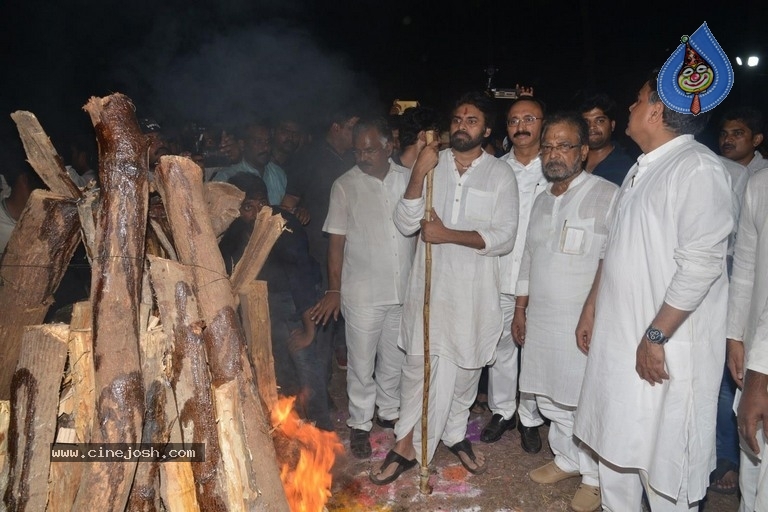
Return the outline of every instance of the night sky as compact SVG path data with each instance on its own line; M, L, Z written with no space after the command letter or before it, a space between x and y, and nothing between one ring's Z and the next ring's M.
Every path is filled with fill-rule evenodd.
M317 109L346 103L381 112L394 98L415 99L445 110L462 91L485 88L488 66L498 68L493 85L500 87L528 84L554 109L576 107L585 93L600 90L610 93L620 105L619 131L623 131L627 108L651 68L661 66L684 34L690 34L705 21L729 56L755 51L763 60L758 68L736 68L736 82L725 106L751 102L765 109L768 103L761 94L768 89L767 8L762 1L678 2L513 1L497 2L487 0L401 1L224 0L207 2L128 0L4 1L0 11L4 79L0 105L6 121L0 121L1 135L12 133L13 126L7 114L20 108L34 112L52 136L90 124L81 108L90 96L121 92L133 98L139 117L155 117L162 123L191 118L203 123L235 122L249 116L271 116L288 110L307 120L317 117Z

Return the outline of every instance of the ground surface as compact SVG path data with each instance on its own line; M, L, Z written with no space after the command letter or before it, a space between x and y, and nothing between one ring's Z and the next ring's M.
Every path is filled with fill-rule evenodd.
M419 466L405 473L391 485L382 487L372 484L368 479L368 472L373 467L378 467L394 443L394 431L382 429L374 424L371 436L373 454L370 460L356 460L349 451L349 430L346 425L347 411L345 373L335 368L331 393L338 410L332 413L336 429L347 451L338 458L334 470L333 495L326 507L331 512L392 512L423 511L502 512L552 512L569 510L569 503L579 483L577 477L552 485L538 485L528 478L526 473L554 459L546 441L546 427L541 428L544 446L540 453L531 456L521 449L519 433L515 430L506 432L500 441L489 445L478 440L481 429L490 418L490 413L471 415L467 434L474 448L483 452L489 465L488 471L481 475L471 475L459 464L458 459L443 446L439 445L432 464L430 482L434 489L430 497L419 494ZM738 498L710 492L703 509L707 512L735 512L738 508Z

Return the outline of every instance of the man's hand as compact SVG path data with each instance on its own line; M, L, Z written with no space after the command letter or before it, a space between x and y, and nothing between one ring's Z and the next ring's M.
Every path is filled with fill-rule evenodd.
M662 384L664 379L668 380L669 376L665 368L665 353L663 345L651 344L644 335L636 352L636 370L641 379L645 380L653 386L658 383Z
M595 307L588 303L584 304L575 332L577 345L583 353L588 354L594 325Z
M439 159L438 152L439 154L439 140L435 140L424 147L418 155L413 167L413 175L423 179L430 171L436 167Z
M336 292L328 292L322 297L318 303L309 310L311 320L317 325L326 325L332 316L334 320L338 320L340 312L340 293Z
M297 218L302 225L306 225L310 223L311 217L309 211L303 207L297 207L292 210L292 212Z
M727 339L727 352L726 363L732 377L739 389L743 389L744 371L743 367L744 361L744 346L742 341L731 339Z
M511 326L511 332L513 339L518 346L523 347L525 343L526 329L526 310L522 307L516 306Z
M768 440L768 375L752 370L747 370L743 391L738 408L737 415L738 428L742 437L755 454L759 454L759 446L757 442L758 424L762 422L764 436Z
M425 220L421 220L421 237L423 241L435 244L447 243L446 234L446 229L440 218L432 208L431 212L430 221Z

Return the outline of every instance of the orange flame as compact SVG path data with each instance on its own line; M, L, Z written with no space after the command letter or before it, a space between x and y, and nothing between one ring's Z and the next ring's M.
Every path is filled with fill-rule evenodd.
M299 461L295 468L291 468L289 464L283 464L281 470L281 478L291 511L296 512L322 512L327 501L331 495L332 476L330 472L335 460L336 453L343 453L343 447L336 433L320 430L312 424L301 420L293 408L296 397L279 398L271 413L272 426L279 430L287 437L298 442L301 447Z

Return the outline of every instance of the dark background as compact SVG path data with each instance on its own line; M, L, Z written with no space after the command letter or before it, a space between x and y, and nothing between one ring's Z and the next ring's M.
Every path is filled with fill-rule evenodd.
M14 135L9 113L20 108L34 112L54 139L67 131L90 128L89 120L81 108L90 96L121 92L133 98L139 117L154 117L162 124L192 119L202 123L235 122L249 115L270 116L290 110L309 123L323 110L345 103L385 112L394 98L415 99L447 112L455 97L469 89L485 89L488 66L498 69L493 81L496 87L513 88L517 83L534 86L536 95L544 99L551 109L575 108L585 93L598 90L610 93L620 106L617 132L624 132L626 110L651 68L661 66L679 42L680 35L693 33L705 20L728 56L755 54L762 58L758 68L735 67L736 80L727 102L714 110L715 117L730 105L753 103L765 110L767 84L766 3L758 1L718 1L619 2L535 0L525 2L480 0L400 1L225 0L205 2L170 0L117 0L4 1L0 9L3 85L0 101L0 135Z

